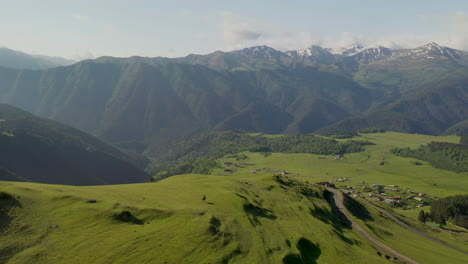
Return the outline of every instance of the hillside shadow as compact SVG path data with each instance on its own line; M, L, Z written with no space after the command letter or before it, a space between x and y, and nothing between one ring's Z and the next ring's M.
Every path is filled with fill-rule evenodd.
M327 224L329 224L333 226L335 230L336 230L341 233L344 229L349 229L351 225L351 224L347 218L343 215L341 211L333 209L333 206L331 206L331 210L328 210L324 208L316 206L315 208L309 208L310 212L311 215L317 219Z
M210 220L210 224L209 231L212 235L216 235L220 232L221 222L218 218L214 217L213 216Z
M133 224L142 225L144 224L144 221L136 217L129 211L126 211L126 210L114 215L114 219L118 220L119 221Z
M275 220L277 217L271 210L255 205L251 203L247 203L243 205L243 208L245 212L249 217L250 223L254 226L261 225L259 218L264 218L272 220Z
M4 192L0 192L0 233L2 233L10 224L12 220L12 217L8 214L12 208L17 207L22 207L21 203L17 200L14 196Z
M352 224L350 220L341 212L336 204L334 199L333 197L333 193L325 189L324 193L324 197L330 206L332 210L334 216L332 219L333 228L334 226L338 231L342 231L343 228L350 229Z
M346 207L351 214L356 217L364 221L372 221L374 220L370 213L365 206L356 200L346 195L343 195L343 202Z
M301 252L298 254L290 254L286 255L283 259L283 263L286 264L313 264L317 263L317 259L320 257L321 253L321 249L316 245L309 240L305 238L300 238L296 245L297 249Z

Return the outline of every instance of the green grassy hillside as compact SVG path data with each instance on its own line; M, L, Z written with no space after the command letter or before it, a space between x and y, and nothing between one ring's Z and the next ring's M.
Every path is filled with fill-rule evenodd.
M375 251L358 236L335 218L319 189L304 183L289 186L275 181L271 176L254 178L232 178L208 176L187 175L173 177L154 184L143 184L95 187L76 187L3 182L0 189L17 197L10 205L8 217L2 217L2 239L0 243L1 257L11 263L179 263L280 263L287 254L299 252L295 245L303 237L317 247L317 256L320 262L334 263L343 259L355 263L374 263L380 260ZM141 225L118 221L112 216L125 210L129 211L145 223ZM314 217L313 212L319 214L320 218Z
M317 181L327 181L345 177L349 179L345 184L358 184L363 181L369 184L374 183L384 185L402 185L408 188L431 193L436 196L445 196L465 192L468 185L467 173L458 173L433 167L430 163L412 158L399 157L391 153L391 149L398 147L409 147L414 149L434 141L454 143L459 143L460 137L456 136L433 136L387 132L386 133L364 134L354 139L367 140L376 144L367 146L364 152L345 154L343 158L335 159L335 156L330 156L298 153L294 154L275 153L266 157L260 153L244 152L248 158L239 162L232 158L223 158L221 163L232 162L233 172L224 172L225 168L218 169L214 174L231 175L235 176L249 174L255 169L262 168L277 168L296 174L299 179L313 179ZM415 165L413 161L417 161L423 165ZM383 161L386 165L380 165Z
M3 262L10 263L217 263L282 263L288 255L309 254L318 263L387 263L385 259L361 237L339 220L321 195L321 190L308 184L283 178L279 181L270 176L254 177L225 177L186 175L173 177L157 183L113 186L87 187L78 187L2 182L0 186L1 190L14 195L14 200L2 200L2 207L8 206L8 215L2 217L0 250ZM425 263L440 263L443 259L455 263L462 263L467 259L462 254L423 240L397 228L394 224L374 213L375 222L370 223L373 229L390 237L390 241L406 238L399 248L408 246L404 253ZM118 220L113 216L127 210L144 224L138 224ZM308 246L304 249L295 245L300 241ZM424 251L428 246L438 254Z
M376 143L365 147L365 152L346 154L342 157L298 153L263 155L259 153L244 152L248 159L236 160L234 156L219 159L223 167L214 171L213 175L178 175L153 183L123 185L82 187L10 182L0 182L0 263L390 263L382 252L375 248L349 225L330 205L324 188L312 183L346 177L346 182L336 184L358 187L372 183L385 185L398 184L403 193L410 189L425 192L431 197L466 193L467 175L435 168L425 162L418 166L413 163L414 159L395 156L389 150L394 147L417 147L433 141L458 142L459 136L438 137L392 133L364 134L360 138ZM379 240L420 263L467 263L467 255L424 238L400 226L367 204L362 198L355 198L366 206L366 219L359 215L356 220ZM458 249L467 249L468 236L465 231L437 230L416 221L418 209L398 210L400 217L413 227ZM287 175L273 176L284 171ZM378 165L384 160L386 165Z
M301 135L277 135L273 136L260 133L249 133L241 131L226 131L222 132L213 132L191 137L181 140L167 143L167 144L150 149L146 154L153 158L148 170L155 173L170 169L172 172L164 172L165 177L178 174L197 173L202 173L193 168L199 165L207 165L205 171L217 166L214 160L229 154L234 154L248 150L255 152L262 152L265 156L271 152L294 153L310 153L330 155L357 152L364 150L363 146L371 143L363 141L353 140L342 142L331 139L309 134ZM237 160L243 157L236 156Z

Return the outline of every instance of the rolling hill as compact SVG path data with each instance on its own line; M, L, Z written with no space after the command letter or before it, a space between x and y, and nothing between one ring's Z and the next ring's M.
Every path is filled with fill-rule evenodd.
M174 141L164 145L159 145L149 149L147 154L151 159L151 163L147 171L157 175L153 178L157 180L178 174L197 173L208 173L214 168L220 167L218 163L212 161L229 154L235 155L240 152L246 151L258 152L268 156L271 152L292 153L308 153L333 155L342 155L346 153L350 153L363 151L365 145L372 144L366 141L352 140L341 142L333 139L325 138L313 134L291 135L280 135L274 136L262 134L255 134L238 131L225 131L221 132L212 132ZM242 159L242 154L237 158Z
M435 168L424 162L420 166L413 163L415 159L396 156L389 151L394 146L416 148L431 141L458 142L459 136L439 137L390 133L367 134L359 136L374 143L363 152L347 154L338 160L333 156L298 153L289 154L277 153L267 156L258 153L244 152L246 159L239 160L231 156L222 157L219 162L224 164L210 175L178 175L155 183L103 186L69 186L0 181L0 263L178 263L182 262L205 263L391 263L466 263L466 232L448 223L444 229L420 223L416 219L420 209L410 203L406 209L391 208L384 202L371 202L363 198L343 197L345 207L335 198L338 190L329 191L314 182L333 181L339 187L351 186L366 193L362 187L377 183L385 186L398 183L401 197L414 190L427 193L427 199L455 194L466 194L466 175ZM346 182L341 183L335 180L346 176ZM288 171L286 175L278 175L280 170ZM387 161L387 165L377 165L383 160Z

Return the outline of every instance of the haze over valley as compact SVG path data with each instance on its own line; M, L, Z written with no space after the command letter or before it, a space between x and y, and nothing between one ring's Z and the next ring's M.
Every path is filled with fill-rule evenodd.
M51 0L47 3L5 3L0 16L11 27L2 38L0 55L0 263L409 263L468 263L468 51L466 3L454 0L436 10L429 4L422 7L412 2L381 6L371 1L359 8L341 0L334 4L308 1L286 6L276 1L266 3L217 3L195 4L185 0L167 3L139 0L131 4L121 1L78 4ZM406 3L405 10L396 7Z

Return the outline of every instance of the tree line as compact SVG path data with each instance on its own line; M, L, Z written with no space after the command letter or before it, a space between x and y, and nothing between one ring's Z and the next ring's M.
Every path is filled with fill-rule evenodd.
M261 134L254 134L241 131L225 131L223 132L213 132L197 136L169 144L159 149L153 160L151 171L156 174L155 178L165 178L173 175L191 173L209 174L212 169L219 166L216 162L217 159L227 155L234 154L245 151L259 152L267 154L272 152L283 153L310 153L324 155L334 155L364 151L364 145L374 144L367 141L350 140L341 142L336 140L309 134L297 135L288 135L268 136Z
M468 195L456 195L440 199L433 202L429 213L421 210L417 219L422 222L430 221L431 222L435 222L439 224L444 225L449 221L456 225L460 226L464 228L468 228Z
M392 149L392 153L404 157L411 157L430 162L433 166L458 172L468 172L468 145L462 144L457 144L442 142L431 142L425 146L421 146L417 149L403 148L398 148Z

